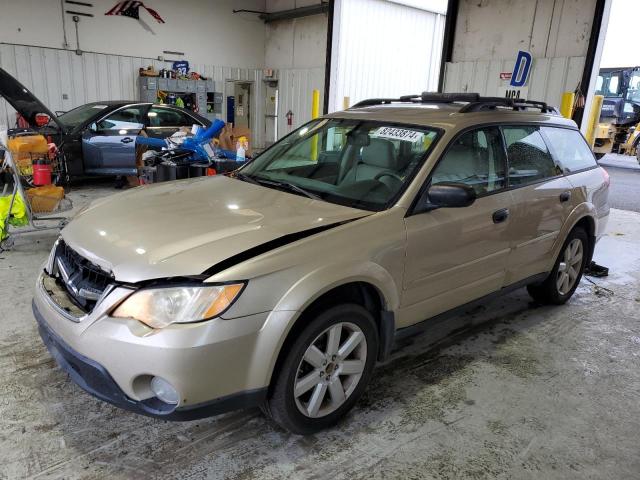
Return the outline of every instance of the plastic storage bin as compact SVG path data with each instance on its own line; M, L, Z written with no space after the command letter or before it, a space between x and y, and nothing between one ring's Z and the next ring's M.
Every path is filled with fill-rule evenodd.
M53 185L46 185L26 190L26 195L32 211L34 213L48 213L56 211L64 198L64 188Z

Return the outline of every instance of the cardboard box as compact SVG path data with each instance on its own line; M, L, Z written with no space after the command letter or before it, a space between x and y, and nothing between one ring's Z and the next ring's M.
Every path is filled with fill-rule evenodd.
M251 132L249 128L243 127L234 127L232 123L227 123L220 134L219 140L219 144L222 149L234 152L237 150L237 141L242 137L246 137L248 144L248 148L245 149L245 156L252 157L251 142Z

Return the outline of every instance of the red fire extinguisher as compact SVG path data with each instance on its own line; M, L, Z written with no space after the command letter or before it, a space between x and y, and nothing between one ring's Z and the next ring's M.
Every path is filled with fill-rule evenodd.
M290 109L286 114L287 124L289 130L291 130L293 118L293 113Z

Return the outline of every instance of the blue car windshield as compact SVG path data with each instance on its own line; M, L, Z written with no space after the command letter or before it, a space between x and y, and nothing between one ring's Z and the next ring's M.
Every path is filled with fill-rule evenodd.
M307 124L275 144L239 171L238 178L256 182L270 188L279 188L297 194L306 194L311 197L356 208L378 211L389 207L423 163L439 134L437 130L424 127L347 119L321 119Z

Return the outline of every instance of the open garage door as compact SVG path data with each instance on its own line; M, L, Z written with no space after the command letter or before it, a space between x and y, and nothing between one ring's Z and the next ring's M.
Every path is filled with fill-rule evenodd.
M575 92L581 103L590 106L605 33L610 0L473 0L451 0L449 4L449 13L443 51L443 73L440 89L446 92L475 92L492 96L511 96L544 101L559 107L563 92ZM574 119L580 123L584 116L579 108Z

